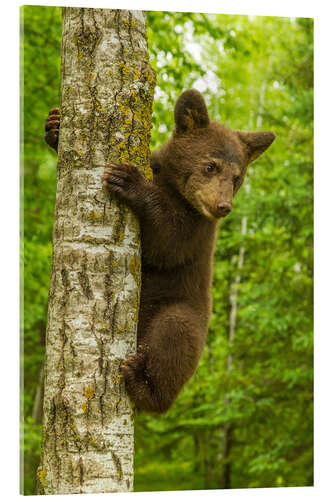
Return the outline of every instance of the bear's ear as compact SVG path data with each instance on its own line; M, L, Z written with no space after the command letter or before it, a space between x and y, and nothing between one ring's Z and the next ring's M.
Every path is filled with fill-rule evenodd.
M260 156L267 148L271 145L275 138L275 134L271 131L257 132L251 132L237 131L236 133L241 140L244 146L245 146L245 150L248 156L248 163L250 163Z
M186 133L198 128L204 128L208 126L210 120L204 100L200 92L194 89L190 89L182 93L178 99L175 106L174 113L176 129L176 133Z

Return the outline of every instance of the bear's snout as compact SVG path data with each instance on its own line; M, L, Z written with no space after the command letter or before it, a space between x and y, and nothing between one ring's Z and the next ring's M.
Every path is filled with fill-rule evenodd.
M232 205L230 202L222 201L217 203L216 208L218 212L221 217L224 217L229 214L232 209Z

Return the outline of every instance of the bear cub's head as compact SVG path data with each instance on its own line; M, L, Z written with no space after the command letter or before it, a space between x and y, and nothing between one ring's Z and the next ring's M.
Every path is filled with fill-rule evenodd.
M204 100L199 91L192 89L184 92L177 100L174 111L175 127L171 138L159 151L152 154L152 166L155 176L165 184L174 188L203 216L211 220L216 220L227 215L231 211L233 198L243 183L248 164L254 160L268 148L275 138L275 134L271 132L249 132L233 131L218 123L210 121Z

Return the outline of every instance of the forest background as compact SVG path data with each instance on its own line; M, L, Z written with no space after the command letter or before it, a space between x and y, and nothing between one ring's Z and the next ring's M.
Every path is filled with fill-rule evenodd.
M220 223L215 257L214 288L214 309L205 351L196 374L185 387L173 408L164 416L139 415L136 420L135 491L291 486L313 485L313 23L311 19L159 12L148 12L147 23L151 62L157 71L151 149L158 147L167 139L173 127L173 105L182 90L193 87L203 92L212 118L234 129L273 130L278 137L267 153L252 165L245 185L236 197L232 213ZM22 316L24 387L22 394L22 444L24 448L24 486L26 494L33 494L36 470L39 460L41 432L41 381L52 246L52 231L56 186L56 156L43 141L43 127L48 110L60 103L60 70L61 8L26 6L22 8L22 58L24 139L22 181L24 243L21 247L24 278L24 312Z

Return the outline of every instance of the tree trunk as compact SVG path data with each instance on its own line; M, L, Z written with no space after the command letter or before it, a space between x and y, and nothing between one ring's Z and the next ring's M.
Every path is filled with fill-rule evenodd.
M228 351L226 371L230 373L233 364L232 349L234 341L236 329L236 322L238 310L238 294L242 271L244 263L245 248L243 244L239 251L238 258L237 273L235 279L230 288L230 311L228 337L229 353ZM228 421L224 426L224 441L222 465L222 470L221 487L228 490L231 486L231 471L232 465L230 459L230 453L232 445L233 426ZM256 130L261 130L267 82L266 77L263 81L260 89L258 110L256 122ZM241 222L241 234L243 238L247 235L248 215L243 215ZM247 181L245 189L248 196L251 188L251 182L252 166L250 166L247 175ZM271 65L271 59L268 60L267 74L269 73ZM225 405L230 404L230 399L226 398ZM250 122L249 129L252 129L252 125Z
M44 368L42 365L40 372L39 382L37 388L35 396L34 405L33 407L32 418L34 422L35 423L40 425L42 423L43 413L43 405L44 381Z
M225 424L224 429L224 435L223 458L222 472L221 485L221 489L231 489L231 469L232 465L230 459L230 452L232 444L232 426L229 424Z
M140 242L138 221L127 207L107 195L102 189L101 177L106 163L128 161L149 172L149 141L154 80L154 74L149 65L145 29L145 16L143 12L99 9L63 8L61 118L58 152L58 179L53 238L53 253L46 339L44 412L41 462L37 473L39 494L63 494L131 491L133 484L133 411L118 369L122 360L135 352L140 288Z

